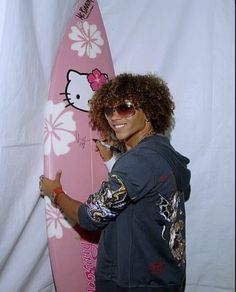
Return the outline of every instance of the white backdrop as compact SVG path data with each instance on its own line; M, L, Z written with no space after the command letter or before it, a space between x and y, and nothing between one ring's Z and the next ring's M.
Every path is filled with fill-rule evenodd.
M191 199L186 203L187 215L187 292L217 292L234 291L234 102L234 39L235 5L234 0L98 0L110 44L116 74L123 72L133 72L140 73L155 72L165 79L168 83L176 103L175 119L176 124L171 136L172 145L191 159L192 183ZM43 141L42 137L44 110L48 92L51 72L56 52L66 24L70 17L75 0L1 0L0 7L0 203L0 292L32 292L37 291L50 292L54 291L47 246L44 203L38 194L38 177L43 171Z

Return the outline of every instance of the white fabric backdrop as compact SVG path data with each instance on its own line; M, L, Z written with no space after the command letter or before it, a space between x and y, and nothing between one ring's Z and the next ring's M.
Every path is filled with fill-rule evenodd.
M176 103L175 119L176 123L171 140L173 145L191 159L192 181L192 191L190 200L186 203L187 215L187 292L215 292L234 291L234 73L234 13L235 5L233 0L98 0L110 44L116 74L123 72L134 72L138 73L155 72L164 78L168 83ZM42 138L44 109L47 98L52 67L59 42L76 0L13 0L1 0L0 9L0 180L0 292L15 292L54 291L47 246L44 212L44 201L38 197L38 177L43 171L43 142Z

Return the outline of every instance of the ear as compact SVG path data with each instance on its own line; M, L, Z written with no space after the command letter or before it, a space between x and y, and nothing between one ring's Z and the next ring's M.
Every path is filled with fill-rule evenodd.
M75 78L75 77L79 75L79 72L78 72L74 70L69 70L68 73L68 80L70 81Z
M144 113L145 115L145 122L148 123L150 122L150 118L148 114Z

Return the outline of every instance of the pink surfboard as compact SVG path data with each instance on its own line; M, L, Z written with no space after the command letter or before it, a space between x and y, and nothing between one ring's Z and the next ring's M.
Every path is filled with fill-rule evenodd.
M50 178L54 178L57 170L62 169L62 184L64 191L74 198L83 202L87 199L88 195L98 190L102 182L107 176L107 172L99 155L95 150L95 145L92 139L98 137L98 133L93 132L89 126L88 111L88 101L98 88L114 76L114 71L108 42L102 19L97 2L93 0L84 0L78 2L66 29L58 51L52 74L50 87L45 116L44 139L45 175ZM96 264L97 244L99 237L99 233L93 233L83 230L73 222L68 221L59 210L53 207L46 197L46 218L50 256L55 285L58 292L95 292L94 272Z

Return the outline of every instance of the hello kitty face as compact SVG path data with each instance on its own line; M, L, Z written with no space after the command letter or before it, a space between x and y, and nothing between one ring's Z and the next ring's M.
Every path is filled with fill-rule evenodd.
M71 106L77 109L85 112L89 111L89 106L88 101L92 96L94 92L98 89L105 83L108 81L108 74L102 73L99 69L95 68L91 73L83 73L73 70L69 70L67 74L67 83L65 89L65 93L60 93L66 97L64 100L68 102L68 106L67 104L66 107Z

